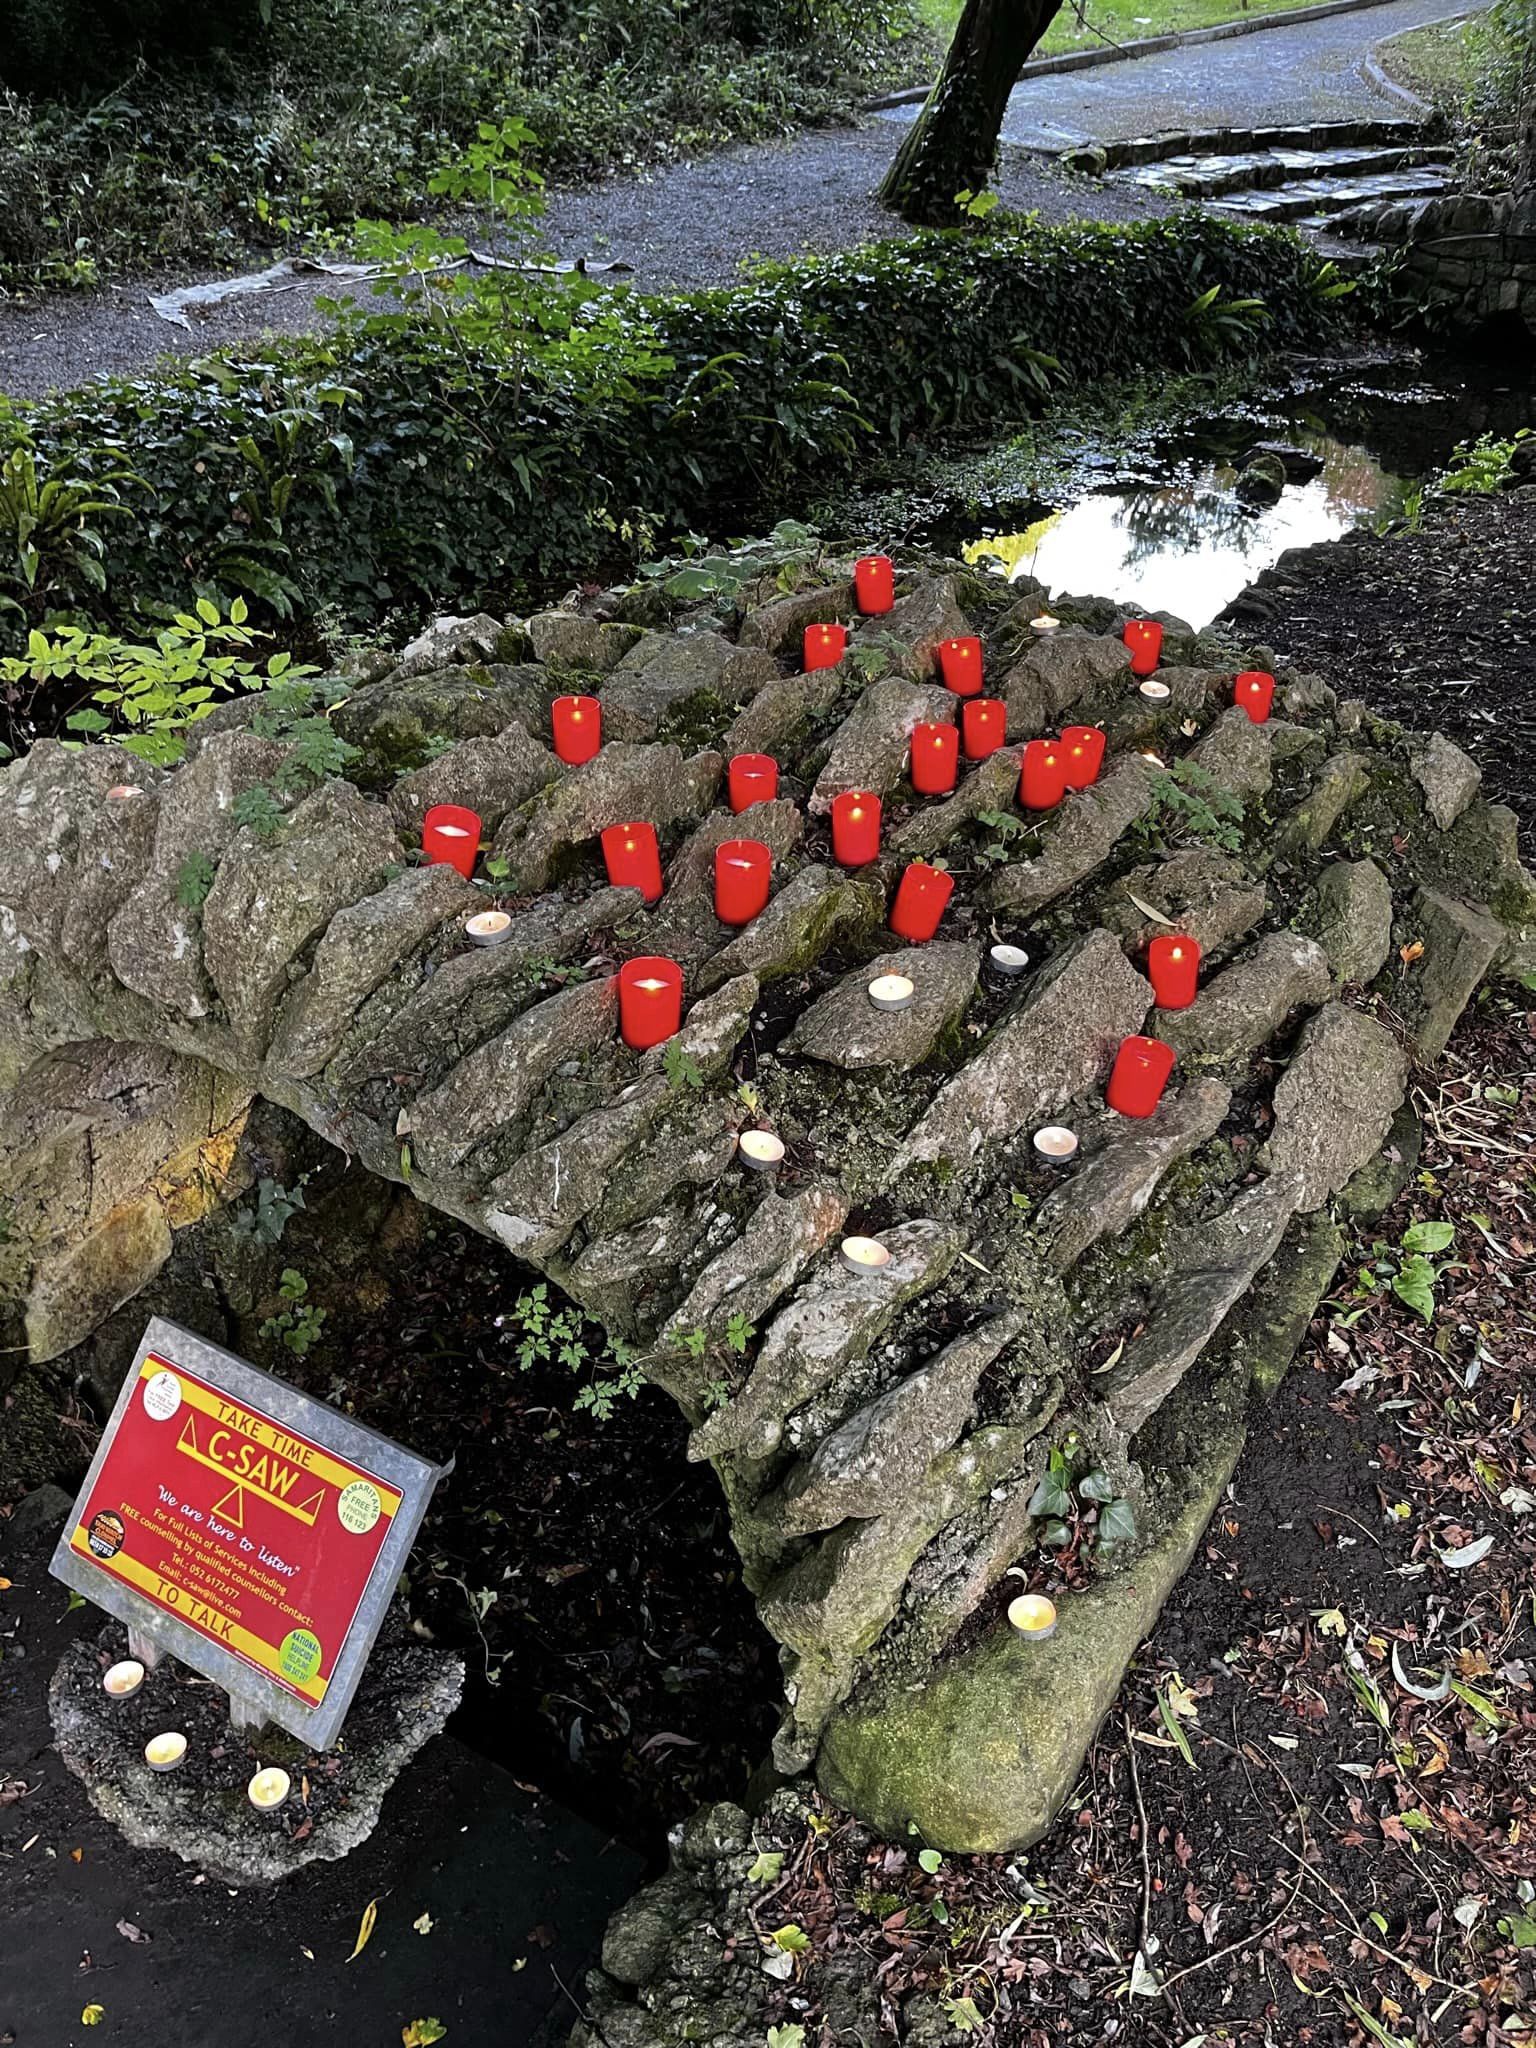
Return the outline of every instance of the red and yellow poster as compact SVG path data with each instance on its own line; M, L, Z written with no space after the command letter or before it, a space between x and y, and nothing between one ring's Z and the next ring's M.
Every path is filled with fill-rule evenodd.
M402 1497L399 1490L251 1407L236 1402L191 1372L151 1353L110 1445L81 1521L70 1537L71 1550L256 1668L311 1707L322 1701Z

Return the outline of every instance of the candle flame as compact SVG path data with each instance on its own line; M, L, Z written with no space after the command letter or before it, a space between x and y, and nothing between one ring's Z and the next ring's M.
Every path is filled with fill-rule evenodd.
M636 989L649 993L657 993L662 992L668 984L658 979L646 978L638 981L634 984Z
M1171 951L1170 958L1175 961L1181 960L1183 956L1182 948L1176 946Z

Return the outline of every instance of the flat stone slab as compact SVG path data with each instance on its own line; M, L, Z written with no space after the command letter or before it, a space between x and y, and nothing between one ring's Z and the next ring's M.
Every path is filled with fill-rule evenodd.
M1467 754L1442 734L1432 733L1425 745L1410 755L1411 770L1422 791L1435 824L1442 831L1450 830L1477 793L1481 782L1481 769Z
M719 634L701 632L688 634L646 633L621 659L598 691L606 739L641 741L652 739L666 722L701 704L709 708L744 704L765 684L779 679L775 658L763 649L740 648Z
M998 749L965 777L953 795L938 803L928 803L913 812L889 837L891 851L907 858L935 855L982 812L1007 809L1017 791L1023 751L1016 746Z
M877 874L850 874L815 864L803 868L775 893L759 917L709 959L693 980L702 993L732 976L751 971L764 983L807 968L833 945L883 921L886 892Z
M1308 796L1289 814L1276 841L1275 854L1283 860L1319 852L1328 841L1345 812L1369 790L1371 782L1369 763L1363 755L1347 752L1330 756L1321 766Z
M1299 1177L1301 1188L1296 1207L1305 1212L1319 1207L1379 1150L1406 1093L1408 1059L1397 1038L1373 1017L1331 1001L1305 1023L1294 1054L1273 1095L1274 1131L1260 1158L1271 1173Z
M1096 909L1101 922L1121 935L1129 950L1138 954L1158 935L1176 930L1194 936L1207 959L1246 935L1263 918L1267 905L1267 889L1239 861L1207 847L1180 849L1165 860L1133 869L1113 883L1100 898Z
M961 1243L958 1233L946 1224L921 1218L898 1226L881 1237L892 1257L885 1267L872 1271L853 1270L835 1258L824 1262L767 1331L744 1389L693 1432L688 1448L689 1460L697 1461L738 1450L760 1458L778 1447L789 1415L829 1383L841 1367L863 1356L901 1307L939 1281L957 1258Z
M834 1189L818 1185L786 1199L770 1191L758 1205L742 1234L707 1266L662 1333L663 1347L698 1328L717 1333L732 1314L742 1314L750 1323L758 1324L840 1227L848 1211L845 1199Z
M1342 985L1371 983L1382 970L1390 953L1393 910L1391 888L1385 873L1370 859L1357 862L1337 861L1325 866L1317 881L1310 924L1326 955L1336 981Z
M787 1049L824 1063L848 1069L887 1067L903 1072L921 1064L960 1021L974 991L980 967L980 949L969 942L930 942L886 953L851 971L799 1018L787 1042ZM903 975L914 983L913 1001L902 1011L881 1011L870 998L869 987L878 977Z
M127 1631L113 1621L95 1641L79 1638L66 1650L48 1690L54 1742L96 1808L137 1849L168 1849L223 1883L237 1887L274 1883L316 1860L336 1861L350 1854L373 1832L386 1794L421 1746L441 1731L463 1694L463 1658L419 1644L397 1617L375 1644L347 1718L339 1771L330 1771L298 1741L276 1730L247 1743L229 1729L227 1696L167 1657L128 1701L113 1699L101 1689L105 1665L128 1655ZM300 1792L300 1769L307 1759L319 1792L308 1810L292 1795L287 1810L260 1815L243 1796L247 1781L262 1764L282 1764ZM176 1773L156 1774L142 1759L145 1741L165 1729L176 1729L188 1736L188 1759Z
M709 751L686 760L680 747L670 744L639 744L616 741L605 744L598 756L573 769L522 808L508 814L494 840L493 853L511 864L510 884L520 893L547 888L562 855L575 848L588 846L607 826L635 819L648 819L661 831L677 821L697 818L710 808L725 768L723 756Z
M1099 1382L1100 1396L1116 1427L1133 1439L1178 1385L1276 1249L1303 1193L1300 1175L1276 1173L1242 1193L1196 1237L1192 1235L1175 1250L1175 1271L1141 1334L1129 1340L1121 1362Z
M1043 848L1037 859L1004 866L985 889L985 900L999 912L1028 917L1076 886L1104 862L1130 827L1150 812L1155 801L1156 773L1139 755L1127 755L1115 762L1099 781L1083 791L1070 793L1042 825Z
M1503 926L1480 910L1434 891L1420 890L1414 904L1416 927L1425 951L1416 972L1417 1010L1413 1029L1415 1046L1421 1058L1436 1058L1444 1049L1459 1017L1494 962L1508 935Z
M1156 1034L1175 1047L1181 1060L1218 1063L1236 1058L1267 1042L1296 1007L1325 1001L1332 988L1327 958L1318 943L1298 933L1272 933L1252 944L1201 990L1192 1006L1182 1011L1157 1013Z
M1009 739L1024 740L1046 734L1077 707L1112 702L1116 691L1128 689L1132 681L1129 652L1121 641L1098 635L1063 630L1028 646L1005 678L1001 693L1007 704L1007 728Z
M1106 1114L1098 1134L1102 1142L1089 1150L1080 1167L1045 1199L1035 1219L1035 1233L1053 1269L1068 1271L1094 1243L1122 1232L1146 1207L1167 1171L1217 1131L1230 1106L1231 1089L1205 1076L1166 1094L1154 1117L1132 1120Z
M806 807L813 814L828 813L837 794L863 788L883 797L896 788L907 774L911 734L916 723L957 723L959 699L948 690L890 675L864 690L835 736L829 759L819 775Z
M1115 935L1101 929L1084 935L1055 956L973 1059L941 1089L931 1107L908 1134L883 1179L889 1187L915 1166L943 1163L960 1172L977 1162L988 1143L1028 1128L1093 1084L1106 1073L1121 1040L1139 1030L1153 999L1150 984L1129 965Z
M812 1455L791 1471L778 1495L762 1507L786 1536L831 1528L846 1518L868 1519L887 1511L896 1498L912 1488L939 1454L952 1446L965 1425L981 1374L1024 1328L1025 1315L1016 1307L992 1318L955 1340L820 1441Z

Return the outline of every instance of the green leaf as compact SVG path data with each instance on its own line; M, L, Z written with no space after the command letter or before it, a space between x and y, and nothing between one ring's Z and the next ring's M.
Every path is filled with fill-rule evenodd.
M199 909L205 901L212 885L216 873L213 861L205 852L196 849L183 858L177 871L176 888L176 900L181 907L190 910Z
M801 1953L811 1948L811 1939L796 1923L788 1923L773 1933L771 1938L775 1946L782 1952L793 1955Z
M1392 1291L1428 1324L1433 1318L1435 1301L1434 1294L1437 1270L1427 1258L1416 1255L1406 1260L1402 1268L1392 1279Z
M1082 1497L1089 1501L1102 1503L1111 1501L1114 1497L1114 1484L1103 1471L1096 1469L1087 1473L1079 1483L1078 1490Z
M936 1874L942 1866L944 1859L941 1851L930 1848L925 1848L919 1852L918 1861L920 1868L929 1875Z
M1404 1234L1401 1241L1403 1249L1412 1254L1433 1254L1445 1250L1454 1242L1455 1226L1446 1221L1426 1220L1414 1223Z
M772 1883L780 1877L785 1859L784 1851L760 1851L748 1873L748 1882Z
M767 2033L767 2048L803 2048L806 2040L806 2029L798 2023L785 2023L778 2025L770 2026Z
M1103 1508L1098 1519L1095 1547L1096 1552L1102 1552L1135 1540L1136 1524L1134 1510L1130 1501L1123 1498L1111 1499Z

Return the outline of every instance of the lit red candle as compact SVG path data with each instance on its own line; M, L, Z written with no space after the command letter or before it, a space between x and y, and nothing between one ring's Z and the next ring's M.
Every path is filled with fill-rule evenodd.
M428 864L450 863L466 880L472 875L478 855L482 822L477 814L462 806L444 804L429 807L423 819L422 849Z
M1067 790L1081 790L1096 782L1101 771L1106 745L1106 734L1099 727L1078 725L1065 727L1060 742L1064 760L1064 774Z
M1253 723L1267 722L1271 712L1275 686L1274 675L1259 671L1242 672L1236 677L1234 685L1234 702L1243 708Z
M1023 755L1019 793L1022 804L1029 810L1048 810L1061 802L1066 790L1064 753L1059 742L1037 738L1027 743Z
M756 803L773 800L777 795L779 771L777 762L769 755L757 753L746 753L733 756L729 764L729 798L731 811L739 813Z
M932 939L954 889L953 877L946 871L921 862L914 862L905 869L897 889L888 920L891 931L909 942L921 943Z
M979 760L988 757L1002 746L1006 737L1007 706L1001 699L975 698L965 702L961 708L965 755L970 760Z
M1197 940L1185 932L1153 937L1148 950L1148 977L1152 984L1158 1007L1167 1010L1183 1010L1194 1002L1198 987L1201 949Z
M715 908L717 917L728 925L744 925L760 914L768 901L771 877L771 849L765 844L751 839L733 839L721 843L715 852Z
M854 572L856 600L861 613L870 615L890 612L894 603L894 571L892 561L882 554L863 558L856 562Z
M836 666L843 658L846 651L848 635L845 626L834 623L814 623L806 627L803 638L803 667L806 672Z
M834 858L843 866L855 867L867 864L878 858L882 808L879 796L869 791L849 791L836 796L832 805L832 838Z
M1132 671L1138 677L1150 676L1158 666L1163 640L1163 626L1155 620L1128 620L1123 629L1123 641L1129 651Z
M682 970L678 963L663 956L641 956L623 963L619 971L620 1032L624 1045L641 1052L668 1039L680 1028L682 999Z
M942 678L947 687L957 695L968 697L977 695L983 687L982 641L976 637L956 637L939 643L938 652Z
M1127 1117L1142 1118L1151 1116L1157 1108L1175 1061L1174 1049L1162 1041L1138 1035L1124 1038L1117 1053L1106 1090L1106 1102L1110 1108Z
M602 742L601 725L601 707L598 699L592 696L566 695L554 699L551 708L551 720L554 751L559 759L568 765L578 765L592 758L599 750Z
M914 726L911 737L910 778L913 788L918 794L935 795L951 792L955 788L958 768L959 732L953 724L920 722Z
M640 890L649 904L659 900L663 887L658 841L654 826L643 820L613 825L602 832L601 843L609 882L615 887L632 887Z

